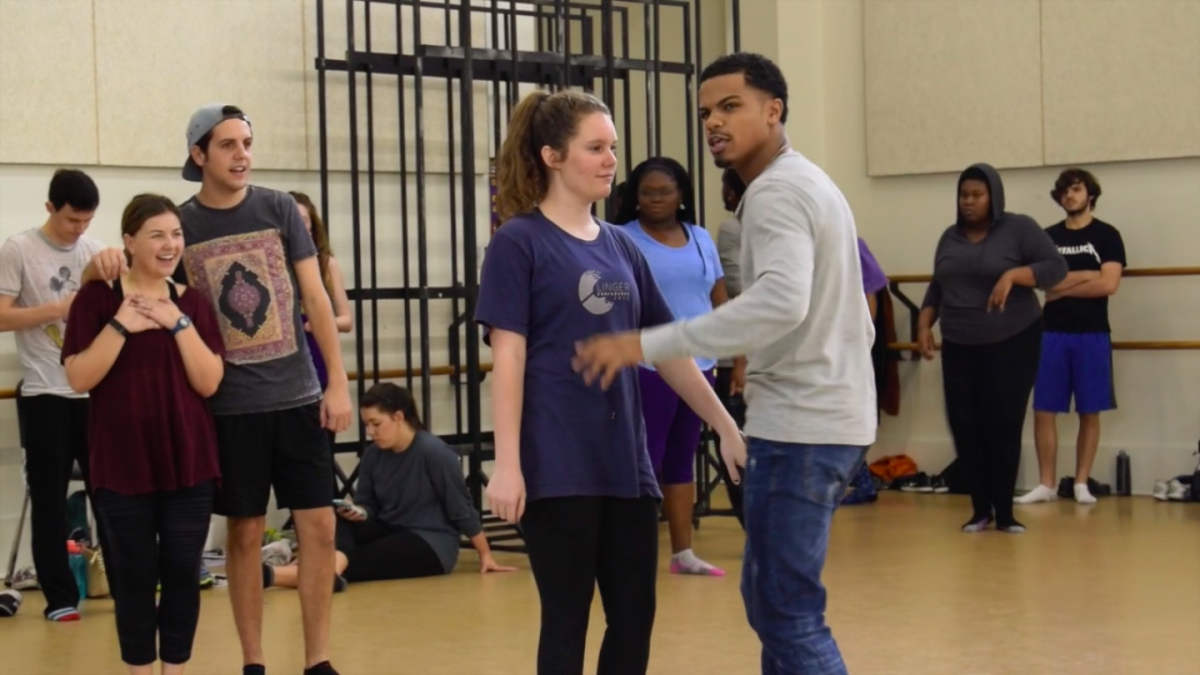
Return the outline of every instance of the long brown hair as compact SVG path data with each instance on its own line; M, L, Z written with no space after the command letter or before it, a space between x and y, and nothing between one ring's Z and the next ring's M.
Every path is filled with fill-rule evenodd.
M312 237L318 252L317 258L321 277L328 291L332 294L332 279L328 269L329 261L333 254L328 239L326 227L319 213L310 197L305 193L297 191L292 191L288 194L293 197L297 204L307 209L311 223Z
M172 200L162 195L145 193L135 196L126 206L122 215L121 224L122 235L135 236L149 219L167 213L171 213L181 220L180 211ZM132 265L132 256L128 249L125 249L125 255L128 265Z
M579 120L585 115L598 112L610 115L608 107L596 97L583 92L567 89L555 93L539 90L527 95L515 108L509 120L508 131L496 163L497 187L496 207L501 223L517 215L532 212L546 195L550 184L548 169L541 156L542 148L548 146L565 157L570 140L577 134Z

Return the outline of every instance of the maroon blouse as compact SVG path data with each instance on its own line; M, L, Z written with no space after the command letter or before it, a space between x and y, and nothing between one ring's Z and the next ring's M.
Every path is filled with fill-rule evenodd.
M183 489L220 477L214 421L207 402L189 384L180 350L170 330L158 329L129 335L110 371L90 393L88 432L92 486L128 495ZM123 299L119 290L100 280L87 283L78 293L70 308L62 354L62 360L86 350L118 311ZM224 357L224 347L213 308L200 292L184 291L175 302L181 311L192 319L194 329L214 354Z

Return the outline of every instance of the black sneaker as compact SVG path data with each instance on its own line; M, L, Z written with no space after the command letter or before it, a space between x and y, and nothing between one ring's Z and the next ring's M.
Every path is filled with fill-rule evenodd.
M935 490L933 489L932 482L927 474L923 473L919 473L911 479L902 484L900 490L906 492L931 493Z

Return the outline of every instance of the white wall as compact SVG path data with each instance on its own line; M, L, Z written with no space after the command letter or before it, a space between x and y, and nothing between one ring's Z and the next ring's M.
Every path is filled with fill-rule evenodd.
M855 212L859 231L889 274L930 273L937 237L953 221L956 174L872 178L867 176L864 85L863 0L809 0L802 2L756 0L754 13L743 12L742 36L773 31L778 35L776 57L789 80L793 110L788 126L793 143L825 168L845 192ZM1122 449L1131 453L1135 491L1149 493L1154 479L1192 471L1200 426L1200 351L1117 351L1115 361L1118 410L1105 415L1095 477L1103 482L1114 482L1115 453ZM1090 165L1104 187L1097 215L1122 230L1131 268L1200 265L1200 157L1186 159ZM904 452L915 458L923 470L940 471L954 456L945 422L939 362L901 362L902 396L900 417L885 417L871 458ZM1200 340L1200 278L1127 278L1110 308L1115 340ZM1009 210L1029 214L1046 226L1062 218L1048 194L1061 167L1003 171ZM1074 473L1074 419L1060 421L1059 474ZM1020 483L1030 487L1038 481L1029 414ZM907 313L897 304L897 327L901 341L907 340ZM925 286L913 283L902 288L919 305ZM996 101L999 106L1023 106L1022 101ZM979 77L986 77L989 64L979 63Z

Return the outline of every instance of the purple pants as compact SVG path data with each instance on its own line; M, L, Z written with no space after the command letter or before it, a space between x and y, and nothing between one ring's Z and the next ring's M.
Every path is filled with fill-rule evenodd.
M648 451L656 475L661 485L687 484L694 480L695 459L703 423L699 417L656 372L645 368L639 368L639 374L643 413L645 421ZM711 385L715 375L710 371L706 371L705 375Z

